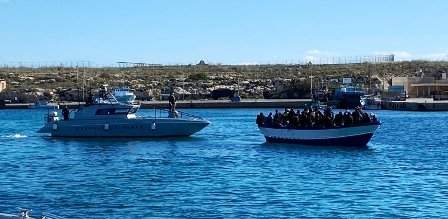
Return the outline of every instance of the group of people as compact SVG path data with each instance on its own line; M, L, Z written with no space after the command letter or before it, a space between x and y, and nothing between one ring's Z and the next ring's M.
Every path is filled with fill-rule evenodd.
M341 111L335 114L330 107L325 108L323 112L316 107L312 108L306 106L303 111L285 108L285 112L281 113L277 109L273 115L272 111L267 117L262 113L258 114L256 121L257 125L262 127L285 128L329 128L338 127L353 126L378 122L376 116L373 114L370 115L357 106L353 112L347 110L344 112Z

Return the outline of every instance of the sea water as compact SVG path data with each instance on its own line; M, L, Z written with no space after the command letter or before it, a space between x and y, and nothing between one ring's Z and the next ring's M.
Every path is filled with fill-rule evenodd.
M303 146L299 145L267 144L255 125L256 114L262 112L267 113L273 109L190 109L185 111L207 118L213 123L192 137L152 139L75 139L53 138L40 136L35 132L43 125L45 110L0 110L0 212L14 213L18 207L32 208L35 213L44 211L68 218L150 218L154 217L181 218L222 218L275 217L282 216L290 218L308 217L381 218L412 217L417 218L448 217L448 112L413 112L373 111L383 122L366 148ZM153 115L152 110L140 110L141 115Z

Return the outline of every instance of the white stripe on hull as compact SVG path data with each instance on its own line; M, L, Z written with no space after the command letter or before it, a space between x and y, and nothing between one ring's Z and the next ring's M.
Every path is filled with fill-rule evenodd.
M309 140L326 139L341 138L360 135L372 133L377 129L379 125L376 124L372 125L366 125L360 126L339 128L325 129L306 129L308 130L300 129L273 128L269 128L261 127L259 128L262 133L265 137L285 139Z

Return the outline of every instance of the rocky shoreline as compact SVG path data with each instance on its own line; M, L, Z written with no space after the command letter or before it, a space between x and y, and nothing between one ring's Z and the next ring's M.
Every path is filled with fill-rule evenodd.
M0 92L0 99L8 103L32 103L38 100L44 100L56 102L67 101L80 101L88 95L89 91L93 91L103 84L107 84L111 87L119 87L124 86L132 88L137 96L137 100L145 101L152 100L163 100L172 89L176 93L177 99L193 100L212 99L211 92L218 89L227 89L239 94L242 98L275 99L310 99L311 77L315 88L333 89L341 84L344 77L351 77L353 82L359 86L381 91L393 76L413 76L422 71L428 74L442 72L446 72L448 68L448 62L411 61L413 62L396 62L375 64L369 63L349 64L303 65L209 65L202 63L195 65L180 65L170 66L160 65L150 66L93 68L59 67L45 67L35 68L3 66L0 70L0 78L6 81L7 89Z

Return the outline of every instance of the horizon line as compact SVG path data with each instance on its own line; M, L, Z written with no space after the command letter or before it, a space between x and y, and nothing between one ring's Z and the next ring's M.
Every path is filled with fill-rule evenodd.
M358 56L350 56L318 57L306 58L293 61L277 62L248 62L234 63L212 62L207 62L202 59L195 63L155 63L134 61L136 62L128 61L118 61L107 64L99 64L92 61L83 60L69 61L10 61L0 62L0 68L49 68L53 67L74 68L122 68L145 67L191 66L199 66L203 65L218 66L253 66L286 65L334 65L357 64L363 64L368 63L372 64L393 63L418 61L431 62L448 62L448 57L440 58L420 58L396 59L394 54L388 55Z

